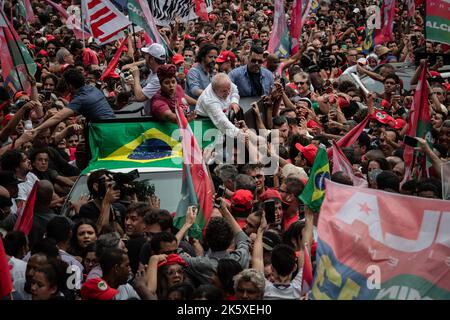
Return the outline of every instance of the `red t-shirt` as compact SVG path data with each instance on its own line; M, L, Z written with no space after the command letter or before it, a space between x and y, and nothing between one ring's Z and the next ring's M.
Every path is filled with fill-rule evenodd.
M286 212L284 213L283 214L283 230L286 231L290 226L292 224L299 220L299 212L297 211L292 217L288 217Z
M99 63L98 58L96 54L92 49L88 48L86 48L83 52L82 57L84 66L87 66L91 64L98 65Z
M183 109L188 108L182 104L182 100L185 94L183 88L179 85L177 85L176 89L175 98L169 98L161 94L161 91L159 91L155 94L151 100L150 105L151 109L151 113L156 119L161 120L161 114L170 109L174 114L177 101L181 105Z

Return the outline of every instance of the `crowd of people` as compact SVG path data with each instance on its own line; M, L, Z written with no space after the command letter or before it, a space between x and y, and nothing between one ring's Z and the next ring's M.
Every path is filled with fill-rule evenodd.
M322 0L318 9L309 14L303 28L298 52L284 59L268 51L274 15L274 1L215 0L208 21L198 20L181 23L178 18L169 26L158 28L169 48L157 43L146 43L143 31L132 33L115 70L102 78L103 72L118 48L119 41L100 46L90 39L77 39L58 14L46 1L31 1L37 20L29 24L13 13L11 22L37 64L37 74L27 76L31 91L19 91L10 97L7 88L0 89L0 230L11 271L13 291L7 299L26 300L73 299L96 300L221 300L308 299L302 284L302 271L306 249L314 264L319 213L314 213L298 198L306 186L318 149L331 146L370 114L372 118L354 144L342 150L353 167L353 174L366 181L366 187L420 197L442 199L441 164L449 159L450 137L450 83L438 73L444 62L439 56L448 53L450 46L425 41L424 2L418 5L413 17L408 17L406 3L397 1L393 40L367 51L363 46L365 40L366 10L372 1ZM134 102L143 103L145 114L156 121L177 123L176 107L181 106L189 120L208 117L218 130L236 142L244 141L245 148L223 156L224 164L211 161L213 152L204 152L214 189L225 188L206 225L203 240L186 236L198 213L198 208L189 206L184 225L179 229L174 226L174 214L160 207L158 200L138 201L135 195L124 196L114 185L114 175L105 169L91 172L87 180L89 195L71 203L76 214L70 218L60 214L68 193L91 157L88 145L88 123L116 117L115 112ZM419 75L425 67L428 71L429 105L432 138L417 137L417 150L431 160L430 177L402 182L405 175L404 139ZM252 140L268 139L257 134L263 128L277 135L277 150L268 148L277 163L277 171L268 175L253 148ZM38 183L32 228L28 235L13 229L35 183ZM263 97L251 107L258 131L249 130L240 98ZM384 88L381 92L364 92L352 79L351 73L369 77ZM408 84L397 75L396 62L411 66L416 70ZM331 180L353 186L351 176L339 171L331 175ZM17 12L16 1L5 0L4 13ZM285 1L286 14L290 12L292 1ZM71 4L64 0L55 2L66 8ZM273 220L268 218L267 210L274 212Z

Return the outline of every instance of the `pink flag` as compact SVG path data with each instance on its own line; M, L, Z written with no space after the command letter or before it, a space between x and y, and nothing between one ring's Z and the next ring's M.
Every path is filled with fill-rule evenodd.
M303 26L309 14L311 6L311 0L295 0L292 9L292 14L290 27L291 41L291 54L295 54L299 49L299 40Z
M415 10L415 0L406 0L408 12L408 17L411 18L414 16Z
M313 280L312 265L308 249L305 244L303 252L304 252L304 261L302 273L302 292L301 294L303 295L307 293L311 290Z
M450 246L450 220L449 201L416 197L367 188L355 187L340 184L327 180L325 198L322 205L318 225L318 243L316 255L316 273L312 289L312 299L383 300L450 300L449 256Z
M35 16L32 8L31 1L29 0L24 0L24 4L26 13L27 19L28 22L32 23L36 20L36 16Z
M382 44L394 40L393 31L393 26L395 14L395 0L384 0L381 9L381 19L382 23L381 30L377 31L375 37L375 44Z
M368 122L371 117L371 115L367 115L365 119L348 132L344 137L337 141L337 145L342 148L347 147L348 147L354 144L359 137L361 133L362 133ZM331 159L333 151L332 147L327 149L328 158Z
M332 173L340 171L344 172L347 175L352 179L354 186L360 186L367 187L367 181L362 178L356 176L353 172L352 166L341 149L334 140L332 145L333 155L333 168Z

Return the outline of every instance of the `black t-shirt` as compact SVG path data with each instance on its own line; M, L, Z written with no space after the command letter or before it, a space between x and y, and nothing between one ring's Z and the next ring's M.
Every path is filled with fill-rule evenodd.
M92 220L94 223L98 221L100 214L100 209L94 201L90 201L82 206L81 207L78 215L78 219L84 218ZM118 203L112 203L113 212L110 217L110 222L115 221L123 227L123 225L121 217L123 217L125 213L126 209L122 204Z
M139 266L141 249L146 242L146 238L142 235L138 236L132 237L131 238L125 242L128 252L128 256L130 261L130 266L132 270L133 274L137 272Z
M259 96L263 95L263 89L261 81L261 73L254 73L248 72L250 82L252 89L252 96Z

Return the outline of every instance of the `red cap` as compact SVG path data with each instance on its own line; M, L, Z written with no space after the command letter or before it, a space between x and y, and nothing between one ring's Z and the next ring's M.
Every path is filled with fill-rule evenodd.
M311 20L308 20L306 23L306 25L310 26L314 26L315 25L315 21Z
M300 144L301 143L296 143L295 146L298 151L300 151L307 161L312 165L314 162L315 158L317 154L318 148L313 144L309 144L309 145L305 147Z
M172 60L173 64L177 65L178 64L184 62L184 57L180 54L175 54L172 58Z
M395 118L395 124L393 128L396 129L401 129L406 125L406 121L405 120L401 118L397 118L396 120Z
M240 190L235 191L231 198L231 204L233 211L246 211L251 209L253 205L253 194L248 190L242 189L238 189Z
M168 266L176 264L178 264L184 267L185 267L188 265L185 261L185 260L181 258L178 254L169 254L166 259L166 260L161 262L158 264L158 268L164 266Z
M47 41L51 41L57 39L52 35L46 35L46 37Z
M357 31L361 31L360 32L365 30L367 28L364 26L360 26L362 27L358 27L357 30Z
M236 59L236 58L235 54L231 51L224 51L220 53L220 54L216 60L217 63L221 63L231 61L231 63L235 63Z
M80 292L83 300L111 300L119 291L110 287L103 279L99 278L94 278L86 281L81 288Z
M38 52L38 54L43 56L48 57L48 54L46 50L42 49Z
M337 99L338 106L342 109L343 108L349 107L350 103L346 98L339 96Z
M269 15L273 13L271 10L264 10L264 14L268 16Z
M396 122L394 118L383 111L377 111L373 114L372 115L372 119L374 119L383 124L386 124L392 127L394 127Z
M265 201L271 199L277 199L281 201L282 201L282 199L281 195L278 190L272 189L268 189L262 193L259 199L262 201Z
M317 128L322 129L322 128L317 122L313 120L309 120L307 123L307 128Z
M430 75L433 77L438 77L442 75L438 72L436 71L429 71Z

